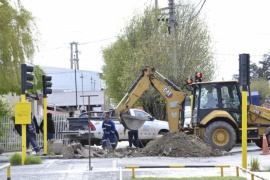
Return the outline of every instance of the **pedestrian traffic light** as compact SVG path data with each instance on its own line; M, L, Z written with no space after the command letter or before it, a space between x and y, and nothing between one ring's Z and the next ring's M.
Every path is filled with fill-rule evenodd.
M46 98L47 96L47 94L52 94L52 88L51 90L52 84L51 82L52 78L53 77L44 75L42 76L43 86L43 97Z
M26 90L29 89L33 89L34 85L33 83L27 81L33 81L34 77L34 76L35 75L31 74L34 70L34 67L32 66L28 66L25 64L21 64L21 92L22 94L26 94Z
M202 82L202 73L200 73L196 72L195 77L195 82Z

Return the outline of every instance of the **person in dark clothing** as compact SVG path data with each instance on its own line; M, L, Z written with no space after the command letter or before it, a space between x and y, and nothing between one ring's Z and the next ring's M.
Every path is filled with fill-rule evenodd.
M138 130L131 130L129 131L128 132L129 146L130 150L132 148L133 138L134 136L134 145L137 149L139 145L138 138Z
M69 112L69 117L74 117L74 112L70 111L72 112Z
M26 127L26 148L29 149L30 145L31 144L36 152L36 153L40 152L40 147L39 147L37 142L36 139L36 129L35 124L33 118L31 121L31 124L27 124ZM15 117L10 118L13 120L14 124L14 128L21 137L22 135L22 125L20 124L15 124Z
M104 133L102 139L102 147L104 150L107 146L107 140L108 138L113 149L113 152L116 147L115 136L115 125L113 121L108 118L110 118L109 114L106 114L104 119L105 119L102 124L102 128Z
M51 113L47 113L47 140L49 141L54 138L55 130L54 122L52 118L52 114ZM44 131L43 126L43 119L40 125L40 130L43 134Z

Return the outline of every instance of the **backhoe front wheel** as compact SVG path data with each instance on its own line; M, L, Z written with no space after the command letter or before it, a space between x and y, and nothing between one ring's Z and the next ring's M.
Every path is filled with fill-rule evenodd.
M209 124L206 128L204 134L204 141L209 144L212 148L221 150L230 151L234 146L236 142L236 133L232 126L229 124L225 122L219 121Z

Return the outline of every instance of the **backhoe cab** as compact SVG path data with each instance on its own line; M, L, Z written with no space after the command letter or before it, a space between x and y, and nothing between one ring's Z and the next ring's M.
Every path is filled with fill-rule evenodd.
M215 149L230 151L234 146L236 142L241 142L242 113L241 92L237 81L222 81L218 82L199 82L191 84L192 94L192 112L189 132L193 133L198 136ZM270 127L270 110L262 107L250 104L248 107L247 128L247 139L252 140L256 143L258 147L262 147L262 139L263 133L267 133L268 145L270 141L269 129Z

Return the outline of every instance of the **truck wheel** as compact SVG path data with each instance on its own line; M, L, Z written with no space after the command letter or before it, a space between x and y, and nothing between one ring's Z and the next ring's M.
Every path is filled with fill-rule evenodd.
M89 144L88 140L82 140L79 142L83 145L82 146L88 145Z
M147 144L149 141L139 140L139 148L144 148Z
M218 121L210 124L206 127L204 134L204 141L209 144L212 148L217 149L228 151L230 151L234 146L236 142L236 133L232 126L229 124L225 122Z

